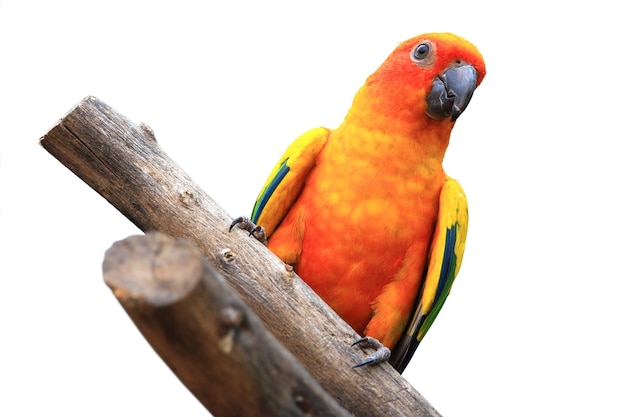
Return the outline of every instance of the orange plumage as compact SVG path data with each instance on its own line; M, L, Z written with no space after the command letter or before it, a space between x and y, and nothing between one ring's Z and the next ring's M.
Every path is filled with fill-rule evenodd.
M411 321L423 321L433 307L437 305L436 315L458 270L465 242L466 220L457 239L452 242L454 263L452 277L435 277L431 286L448 285L440 304L433 290L429 300L423 301L432 251L439 236L437 226L443 214L440 209L444 184L450 180L443 171L442 162L455 120L465 108L475 88L485 76L485 66L481 55L473 45L458 36L446 33L422 35L402 42L360 88L342 124L334 130L319 128L305 133L287 150L273 171L255 205L252 220L267 229L269 248L284 261L293 265L297 273L358 333L376 338L389 348L394 347ZM452 207L460 207L455 201L463 194L459 186L451 195ZM459 216L443 229L457 228ZM409 336L415 340L420 323Z

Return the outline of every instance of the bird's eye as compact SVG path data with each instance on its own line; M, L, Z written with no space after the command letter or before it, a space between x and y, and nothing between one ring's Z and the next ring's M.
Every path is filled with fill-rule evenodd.
M430 52L430 45L427 43L422 43L418 45L412 50L412 55L413 60L418 61L425 60L423 59L427 58Z

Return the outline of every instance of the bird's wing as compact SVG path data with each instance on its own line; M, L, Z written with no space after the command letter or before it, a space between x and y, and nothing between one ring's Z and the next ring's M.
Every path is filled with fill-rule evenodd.
M320 127L308 131L295 140L288 148L275 166L257 198L252 212L251 219L256 224L264 227L268 238L273 233L300 194L310 171L316 164L316 158L326 142L330 131Z
M434 321L445 301L460 267L464 251L468 225L468 206L464 192L459 183L448 177L440 193L439 213L429 252L429 257L422 287L416 301L411 318L401 337L392 350L390 362L400 373L404 370L424 336Z

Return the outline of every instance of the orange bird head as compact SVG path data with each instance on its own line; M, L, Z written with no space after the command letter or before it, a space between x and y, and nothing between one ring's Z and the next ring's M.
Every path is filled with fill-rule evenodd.
M369 78L355 98L355 105L360 101L370 103L373 111L402 119L406 116L405 120L420 120L425 113L431 120L447 120L453 123L466 108L476 87L480 84L486 73L485 65L481 54L475 46L459 36L449 33L430 33L415 37L401 43Z

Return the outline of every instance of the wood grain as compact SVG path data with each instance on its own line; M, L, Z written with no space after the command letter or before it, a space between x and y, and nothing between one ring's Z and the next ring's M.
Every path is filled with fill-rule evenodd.
M116 243L107 251L103 265L104 279L135 324L154 349L184 384L215 417L264 416L350 416L317 382L303 367L291 353L280 344L192 243L186 240L172 238L155 232L142 236L133 236Z
M143 124L137 125L95 97L87 97L79 103L39 141L43 147L113 205L144 232L157 231L193 242L226 279L273 334L304 366L327 391L346 409L357 416L431 416L439 414L413 387L388 364L352 369L353 365L363 359L367 352L351 345L359 336L324 303L311 289L264 246L236 228L229 234L228 229L231 218L172 161L159 146L150 128ZM234 165L233 176L239 172Z

